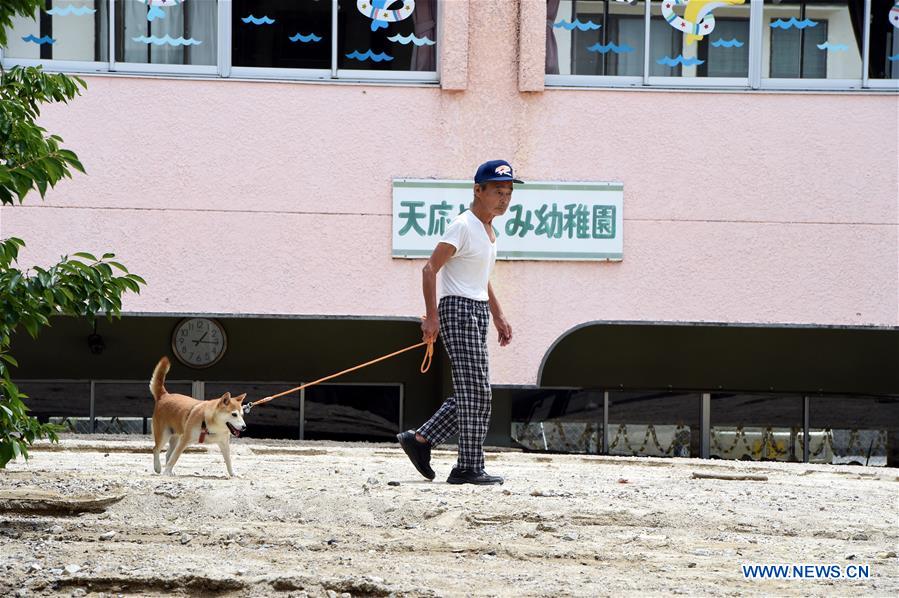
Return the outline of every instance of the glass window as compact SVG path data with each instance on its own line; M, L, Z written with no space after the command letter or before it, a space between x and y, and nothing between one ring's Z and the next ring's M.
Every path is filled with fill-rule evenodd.
M393 441L400 428L400 403L401 387L397 385L316 385L305 390L304 415L304 439L315 439L379 441Z
M862 55L864 32L864 1L788 1L764 0L764 42L762 66L762 78L860 79L862 75Z
M276 399L250 412L245 418L247 429L241 433L241 437L258 438L298 439L300 432L299 418L300 410L300 393L296 392ZM224 382L205 382L205 399L210 400L218 399L226 392L230 392L233 397L247 392L246 401L252 401L276 394L300 385L296 382L268 383Z
M546 73L569 75L643 76L644 35L644 2L621 2L614 0L547 0L547 28Z
M235 0L232 9L232 65L240 67L252 67L326 69L331 69L332 6L328 0L321 0L299 2L295 0Z
M436 71L436 54L437 0L346 0L338 3L338 48L337 65L339 69L390 71Z
M870 28L871 34L869 65L869 78L874 79L899 79L899 5L892 1L882 0L873 0L872 7Z
M651 5L650 54L651 75L679 77L720 77L747 78L749 74L749 59L750 5L749 1L733 0L729 3L715 2L711 11L704 12L703 8L707 3L679 3L672 0L664 0Z
M13 20L13 26L8 35L8 45L4 50L4 56L20 59L101 62L108 62L107 45L108 35L106 25L108 21L107 7L108 3L104 0L86 1L75 4L66 0L48 2L46 8L37 12L34 19L16 16Z
M602 390L539 389L513 392L511 434L513 443L528 450L599 454L602 450L603 408L604 398Z
M871 466L899 467L899 397L828 396L810 398L809 411L809 461L838 464L851 464Z
M107 382L97 381L94 385L94 433L129 433L142 434L151 432L149 421L152 417L154 409L154 401L146 381L118 382ZM191 384L187 382L165 381L165 385L167 392L191 395Z
M677 393L660 391L626 392L609 391L609 454L639 456L699 457L700 451L701 394L696 393Z
M213 0L192 0L188 2L181 0L115 0L115 17L116 45L115 58L117 62L132 63L190 65L217 65L217 2Z
M45 422L52 418L90 418L90 381L51 381L29 380L16 382L20 392L27 394L28 398L23 400L30 410L30 414Z
M710 411L710 456L725 459L794 461L802 461L801 434L803 427L803 397L795 395L712 393Z

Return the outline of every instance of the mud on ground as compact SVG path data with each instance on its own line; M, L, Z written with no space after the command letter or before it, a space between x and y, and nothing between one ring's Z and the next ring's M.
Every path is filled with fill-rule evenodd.
M449 451L435 451L436 482L422 481L397 445L379 445L239 440L231 444L237 479L228 479L217 447L184 453L171 478L153 474L149 437L71 437L54 446L37 446L28 462L11 463L0 475L0 492L38 489L72 497L125 495L102 511L73 514L0 511L0 595L30 595L357 596L515 596L688 594L693 595L899 595L899 474L898 470L841 466L530 454L505 451L488 453L488 472L506 476L502 487L449 486L443 482L456 457ZM869 564L870 580L744 580L740 565L749 563ZM768 481L693 479L692 472L763 475Z

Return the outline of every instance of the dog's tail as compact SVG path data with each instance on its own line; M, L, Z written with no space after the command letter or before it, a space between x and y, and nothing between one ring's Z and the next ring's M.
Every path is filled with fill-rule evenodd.
M165 377L170 368L170 362L167 356L163 356L156 365L153 372L149 387L154 398L154 400L158 401L162 395L168 393L164 386Z

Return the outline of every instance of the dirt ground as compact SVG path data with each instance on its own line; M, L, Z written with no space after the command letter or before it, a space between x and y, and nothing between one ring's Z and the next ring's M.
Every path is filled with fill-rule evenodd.
M899 595L899 470L838 466L489 452L487 471L507 477L502 487L451 486L443 483L456 457L449 451L435 451L436 482L422 481L398 446L241 440L231 443L237 477L229 480L217 448L200 447L182 456L172 478L153 474L149 437L78 437L65 437L59 446L40 445L27 463L19 461L0 472L0 492L34 488L68 495L126 495L103 512L60 515L0 511L0 595L78 595L327 596L352 595L400 596L719 595ZM868 564L869 580L744 580L741 564L761 564ZM768 481L692 479L693 472L764 475Z

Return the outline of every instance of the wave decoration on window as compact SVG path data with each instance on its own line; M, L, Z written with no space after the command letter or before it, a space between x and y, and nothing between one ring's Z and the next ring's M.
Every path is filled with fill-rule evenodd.
M793 17L788 20L778 19L770 23L770 27L773 29L780 28L787 31L789 28L803 29L810 27L815 28L818 24L818 22L810 19L799 20Z
M722 47L727 48L740 48L744 46L744 42L743 42L733 37L731 40L725 40L722 38L720 38L711 43L711 47L712 46L716 48Z
M673 67L678 66L676 65L692 66L704 64L704 61L695 57L685 57L682 55L672 58L666 55L656 61L658 64Z
M188 46L199 45L203 43L202 41L191 38L185 39L184 37L172 38L168 35L162 37L154 36L142 36L131 38L134 42L147 44L162 45L166 44L173 47L180 46Z
M275 19L272 19L265 15L261 17L256 17L252 14L249 15L241 19L244 24L250 24L258 26L265 25L270 25L276 23Z
M617 45L613 42L608 43L610 44L604 45L597 43L586 48L588 52L595 52L605 54L611 51L615 54L619 54L633 52L634 48L626 44Z
M362 61L370 60L374 62L391 61L395 58L384 53L374 54L372 50L368 50L363 53L356 51L345 55L347 59L352 59Z
M171 7L183 2L185 0L137 0L148 6L147 21L153 21L158 18L162 19L166 18L166 14L162 7Z
M408 36L403 36L398 34L387 38L391 42L407 45L411 43L419 47L425 45L431 46L436 44L436 42L426 37L418 37L413 34L409 34Z
M575 28L581 31L597 30L601 28L601 25L597 24L590 20L583 22L576 18L574 21L561 20L553 24L554 28L561 28L570 31L574 30Z
M316 43L322 40L322 38L314 33L309 33L308 35L304 35L298 32L293 36L288 37L289 41L294 43L298 42L307 43Z
M70 4L63 7L55 7L44 11L48 14L54 16L83 16L96 13L96 9L92 9L87 6L76 7L74 4Z

